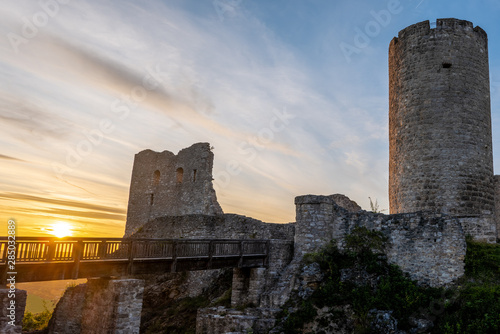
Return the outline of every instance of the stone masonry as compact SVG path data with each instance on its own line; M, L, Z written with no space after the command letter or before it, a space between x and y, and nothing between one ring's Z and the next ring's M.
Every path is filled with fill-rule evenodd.
M337 205L330 196L324 196L306 195L297 197L295 201L297 208L297 232L295 237L296 251L296 257L314 251L327 244L330 240L335 239L342 245L343 237L348 234L356 227L366 227L371 230L379 231L388 237L389 245L387 253L389 262L397 264L414 279L423 284L434 286L440 286L449 284L464 274L464 263L466 246L464 234L461 223L458 219L450 216L418 213L387 215L363 211L355 212L350 212Z
M0 314L0 333L7 334L22 333L22 322L24 314L26 304L27 292L24 290L15 289L13 293L10 289L0 289L0 299L2 307ZM10 303L14 300L14 304ZM14 296L11 295L14 293Z
M149 150L142 151L135 156L130 189L125 236L130 236L151 219L164 216L179 216L191 214L217 215L223 213L221 208L217 201L212 182L213 154L208 143L196 143L190 147L182 150L176 155L168 151L164 151L160 153Z
M48 334L64 334L68 333L77 334L134 334L139 334L144 286L144 281L139 279L120 279L97 278L89 279L87 283L68 289L57 305L49 325Z
M495 188L495 212L494 217L496 224L497 239L500 239L500 175L496 175L494 176Z
M391 42L389 48L389 139L390 143L389 182L390 213L403 213L426 211L456 215L492 215L494 210L494 194L488 51L487 36L484 30L467 21L452 19L437 19L436 28L431 29L428 21L417 23L402 30Z

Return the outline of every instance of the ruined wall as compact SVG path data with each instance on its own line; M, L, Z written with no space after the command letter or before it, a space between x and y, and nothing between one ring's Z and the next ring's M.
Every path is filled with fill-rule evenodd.
M493 167L487 34L480 28L474 26L471 22L454 19L437 19L435 30L430 28L429 21L418 23L401 30L396 38L391 41L389 49L389 135L390 148L389 185L390 213L406 213L426 210L457 215L477 215L492 214L494 209Z
M223 213L217 201L212 182L213 154L208 143L198 143L182 150L176 155L169 151L157 152L146 150L135 155L130 189L125 236L129 236L151 219L163 216L178 216L192 214L217 215Z
M269 331L274 325L276 321L274 312L265 309L247 308L243 310L228 309L223 307L212 307L198 310L196 332L198 334L242 333L268 333Z
M87 284L81 284L77 286L67 288L63 295L58 302L49 322L48 329L48 333L51 334L76 333L77 334L81 333L82 311L85 299L85 294L87 290Z
M8 289L0 289L0 299L1 303L0 320L0 333L5 334L22 333L22 322L24 314L26 304L27 292L23 290L15 289L15 298L9 298L9 296L12 292ZM15 304L11 307L11 300L15 300ZM14 319L14 326L8 323ZM12 310L8 309L12 307Z
M466 247L465 234L459 220L453 217L420 213L388 215L379 214L363 211L352 213L336 205L330 196L322 196L307 195L297 197L295 201L297 208L296 244L296 256L316 250L327 243L332 239L342 242L344 235L351 232L354 228L363 226L381 232L388 237L389 242L388 257L389 261L398 265L414 279L422 283L434 286L439 286L449 284L464 274L464 263Z
M118 279L97 278L89 279L87 283L67 290L57 305L49 325L48 334L64 334L68 333L77 334L130 334L139 333L144 285L144 281L137 279Z
M171 216L159 217L144 225L140 231L132 236L136 238L147 238L149 237L160 238L225 239L270 239L293 240L294 234L295 224L280 224L266 223L255 219L240 215L232 214L225 214L216 216L201 215Z
M246 306L250 305L254 307L258 306L260 302L260 297L266 284L266 268L233 268L233 274L231 296L231 306L235 308L241 306Z
M492 243L496 243L497 235L497 227L495 223L495 215L484 215L480 216L470 217L467 216L463 217L456 217L462 226L465 236L472 236L474 240L483 242Z
M295 198L296 212L295 254L297 256L302 257L304 254L313 252L325 245L332 239L332 223L334 219L336 204L332 197L328 196L304 195L306 196L299 196Z

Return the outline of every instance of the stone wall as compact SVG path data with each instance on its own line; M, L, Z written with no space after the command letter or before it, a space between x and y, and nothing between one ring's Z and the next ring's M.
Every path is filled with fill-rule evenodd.
M474 27L471 22L454 19L437 19L435 29L430 29L429 20L404 28L391 42L389 49L389 138L390 145L389 184L390 213L405 213L425 211L455 215L485 215L494 213L494 201L492 143L488 54L487 35L480 27Z
M268 239L293 240L295 231L295 224L279 224L267 223L251 218L234 214L226 214L217 216L199 215L171 216L159 217L144 225L133 237L138 238L148 237L161 238L224 239Z
M268 333L269 331L274 325L276 321L275 314L272 310L249 308L242 310L229 309L222 307L216 308L207 308L198 310L197 319L196 334L203 334L238 333L248 333L261 334Z
M27 292L23 290L15 289L15 297L10 299L12 292L8 289L0 289L0 304L2 308L0 312L0 333L5 334L22 333L22 322L24 314L26 304ZM13 310L7 309L11 307L11 301L15 301L15 304L12 306ZM8 323L14 320L14 326L12 323Z
M494 213L496 225L497 239L500 239L500 175L495 175L494 178L495 198L495 215Z
M296 212L295 254L300 257L307 253L316 251L321 247L327 244L332 238L332 223L334 219L334 209L338 207L332 197L326 196L304 195L306 196L299 196L295 198Z
M78 334L81 333L82 311L85 300L85 296L87 289L87 284L81 284L77 286L67 288L63 295L60 299L55 308L48 326L48 334L54 334L74 333Z
M234 307L253 305L254 307L259 305L260 301L260 297L266 285L266 268L234 268L233 271L232 292L231 297L231 306Z
M495 216L493 215L474 216L464 217L456 217L461 224L463 229L466 236L471 235L474 240L491 243L496 243L497 235L497 227L495 223Z
M198 143L182 150L176 155L169 151L157 152L145 150L135 155L130 188L125 236L131 235L147 222L152 219L163 216L178 216L190 214L219 215L223 213L221 208L217 201L212 182L213 154L208 143Z
M117 279L97 278L88 280L87 284L80 285L67 290L57 305L49 325L48 334L63 334L67 333L80 334L106 334L110 333L119 334L139 334L144 286L144 281L136 279Z
M300 256L307 252L316 251L332 239L336 239L342 247L343 237L355 228L364 226L371 230L379 231L388 237L388 260L398 265L413 278L421 283L433 286L442 286L452 282L464 274L464 261L466 248L465 235L460 221L456 218L447 216L421 213L386 215L363 211L352 213L336 205L330 196L321 196L307 195L296 198L297 211L296 256Z

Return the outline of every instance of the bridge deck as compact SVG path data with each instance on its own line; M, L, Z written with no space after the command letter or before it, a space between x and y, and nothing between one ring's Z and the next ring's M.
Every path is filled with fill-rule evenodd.
M64 238L16 237L15 243L6 237L0 237L0 268L1 278L3 283L11 276L15 276L16 282L22 282L112 276L122 276L223 268L234 267L266 267L268 262L269 246L269 240L186 239L144 239L96 238Z

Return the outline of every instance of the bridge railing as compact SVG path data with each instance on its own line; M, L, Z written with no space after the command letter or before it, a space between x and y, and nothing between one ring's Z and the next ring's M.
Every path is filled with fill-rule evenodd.
M269 241L263 240L192 239L188 240L178 239L131 239L109 238L66 238L16 237L16 263L90 261L123 260L170 258L188 258L205 257L210 259L214 257L224 257L254 255L267 256L269 251ZM0 264L7 262L8 237L0 237Z

